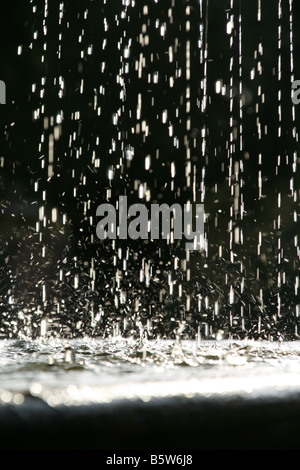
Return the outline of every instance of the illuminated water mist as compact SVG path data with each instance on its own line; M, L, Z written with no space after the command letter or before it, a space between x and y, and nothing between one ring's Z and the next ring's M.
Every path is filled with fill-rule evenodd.
M297 107L291 101L291 84L300 74L295 59L295 1L251 2L244 0L197 0L91 1L69 2L45 0L41 3L33 0L24 7L24 30L16 34L13 61L23 73L21 82L5 80L8 89L7 112L1 118L1 270L1 338L121 337L138 339L177 338L196 339L195 345L210 338L285 340L298 338L299 312L299 192ZM129 203L204 203L206 217L202 252L190 252L177 240L98 240L96 236L96 207L105 201L115 204L120 195L127 195Z

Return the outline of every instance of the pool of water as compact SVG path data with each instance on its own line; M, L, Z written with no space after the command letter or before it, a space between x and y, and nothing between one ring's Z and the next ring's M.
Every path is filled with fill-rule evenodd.
M88 339L66 341L54 339L24 340L1 340L0 345L0 401L2 405L8 404L21 405L28 395L40 398L53 408L62 405L72 406L96 404L105 404L120 400L140 400L147 402L154 398L183 397L221 397L236 394L249 399L264 396L285 395L300 391L300 342L237 341L211 340L198 342L186 340L179 343L169 340L146 341L142 344L138 341L119 338L109 339Z

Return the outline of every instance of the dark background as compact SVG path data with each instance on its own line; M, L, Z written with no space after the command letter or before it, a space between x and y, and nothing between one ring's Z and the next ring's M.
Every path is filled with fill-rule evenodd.
M292 121L290 57L289 2L282 0L282 19L278 20L278 1L263 1L262 22L257 22L257 2L227 1L208 0L208 12L204 1L202 16L197 1L144 1L128 7L125 19L121 19L120 12L126 9L121 1L64 1L63 18L59 25L59 2L50 0L45 18L43 2L37 2L35 13L29 1L12 1L1 6L1 54L0 77L7 85L7 104L0 107L0 157L4 157L0 172L1 227L0 232L0 331L2 336L39 335L41 318L47 318L49 333L57 335L112 334L120 329L123 334L140 334L136 324L140 321L150 336L172 336L181 321L186 321L185 335L212 337L219 331L232 337L296 338L297 334L299 297L294 282L299 272L299 246L295 246L294 238L299 232L299 222L294 221L293 211L299 212L299 172L294 173L292 163L299 146L297 130L300 110L295 106L296 120ZM198 203L205 187L205 211L209 215L206 226L209 253L191 253L188 260L183 244L168 246L163 242L100 242L95 235L97 206L106 200L110 190L112 204L121 194L127 194L130 202L138 202L137 187L145 182L151 190L151 202L184 203L192 194L186 181L187 147L190 151L192 172L197 174ZM45 129L44 118L54 119L62 109L64 115L60 138L55 141L53 177L48 177L48 143L54 124ZM295 79L300 78L299 51L299 5L293 1L293 46ZM204 28L208 44L207 83L208 105L202 113L204 65L199 47L200 27ZM132 41L128 60L129 72L125 75L126 101L120 102L121 85L115 80L124 62L120 52L130 37ZM186 43L189 39L191 48L190 111L186 112ZM230 215L234 204L232 189L242 181L239 203L243 197L245 215ZM179 141L176 149L161 118L163 110L168 110L168 117ZM240 77L238 58L239 14L242 19L242 60ZM282 74L278 81L278 26L282 28L281 58ZM229 244L236 227L243 230L244 244ZM278 90L282 93L282 133L278 137ZM146 263L151 269L152 276L148 287L139 276ZM138 40L145 23L150 40L149 46L142 47ZM232 49L226 25L231 14L235 17ZM147 64L139 79L135 66L142 52ZM144 120L149 124L149 136L131 130ZM215 93L215 82L220 78L228 88L225 96ZM44 204L46 223L36 230L39 208ZM243 118L239 114L239 84L241 80L244 95ZM168 49L178 38L173 64L168 61ZM139 92L143 98L140 122L135 117ZM156 19L168 26L164 38L155 26ZM128 163L125 152L127 146L134 148L134 159ZM189 32L185 30L186 6L191 8ZM262 175L264 197L259 199L258 172ZM173 295L169 294L168 278L170 274L176 282ZM120 108L122 112L117 125L112 125L112 115ZM260 255L256 252L259 232L264 234ZM176 175L172 184L170 174L171 161L176 163ZM269 130L259 138L257 120ZM59 77L64 77L64 95L59 98ZM170 89L169 80L180 68L182 72ZM151 155L151 171L145 171L145 155ZM290 181L292 177L298 200L291 198ZM160 75L157 85L147 78L157 71ZM58 208L58 222L51 222L51 210ZM203 136L200 131L204 126L206 130L206 148L202 153ZM238 178L230 174L236 162L240 169ZM40 119L33 119L34 111L44 106ZM94 108L95 95L102 110L99 116ZM107 176L109 168L114 168L115 178L110 182ZM254 56L260 42L263 46L263 56ZM235 290L234 303L228 302L230 289ZM126 302L120 303L120 291L127 293ZM265 96L264 104L257 92L259 85ZM235 137L230 150L230 133L234 127ZM233 94L233 108L230 112L230 86ZM174 257L179 259L179 269L174 269ZM242 150L238 145L242 123ZM74 276L78 276L79 288L74 288ZM95 156L101 160L99 169L94 163ZM178 284L182 284L183 296L178 295ZM251 69L256 69L255 78L250 80ZM142 11L146 4L150 8L147 15ZM80 110L80 119L75 119L75 112ZM278 208L278 192L283 204ZM187 119L191 120L190 130L186 128ZM257 73L259 60L263 73ZM86 51L93 44L92 56ZM215 302L221 307L216 315ZM230 72L230 61L233 56L233 68ZM16 54L22 44L22 55ZM170 24L169 9L174 20ZM103 18L110 28L105 30ZM127 256L127 268L122 266Z

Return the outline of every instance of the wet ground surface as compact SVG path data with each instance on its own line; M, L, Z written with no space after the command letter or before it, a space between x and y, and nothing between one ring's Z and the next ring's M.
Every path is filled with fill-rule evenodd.
M154 398L178 396L222 396L238 393L250 399L262 395L270 395L296 392L300 390L300 342L234 341L184 341L180 343L169 340L147 341L142 344L137 341L118 338L112 340L90 339L65 341L61 340L9 340L0 342L0 399L2 403L22 404L28 394L42 399L50 406L68 405L69 406L111 402L124 399L140 399L146 402Z
M199 343L187 341L177 344L172 341L139 342L119 339L109 340L65 340L1 341L0 398L0 448L5 449L179 449L298 449L300 440L300 344L296 342L255 342L204 341Z

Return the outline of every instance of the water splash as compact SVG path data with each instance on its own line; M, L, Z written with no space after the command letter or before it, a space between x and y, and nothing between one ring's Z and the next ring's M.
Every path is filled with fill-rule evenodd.
M263 341L203 341L200 348L195 348L195 341L184 340L181 345L181 355L175 358L173 340L149 341L146 354L131 340L76 339L69 340L68 351L72 351L72 360L66 360L66 354L61 341L53 338L47 342L36 340L27 340L1 341L1 374L0 403L18 406L24 404L29 397L35 397L52 407L115 403L120 400L139 400L146 402L154 398L182 397L228 397L236 394L249 400L261 396L267 397L286 396L299 392L299 342L286 342L282 343Z
M230 338L298 338L299 308L299 258L298 219L299 197L297 109L290 99L290 87L298 72L295 60L295 2L277 0L271 5L235 0L228 0L222 5L216 0L176 2L119 0L112 5L105 1L72 3L45 1L43 5L33 1L24 7L24 17L31 28L15 47L15 59L30 71L21 86L10 87L8 112L1 120L4 136L1 141L1 213L3 221L1 236L1 336L10 338L99 336L103 337L176 338L177 327L185 321L184 338L215 338L219 333ZM182 245L169 241L98 241L95 235L96 207L103 202L115 203L125 193L132 202L205 203L206 229L202 252L187 252Z

